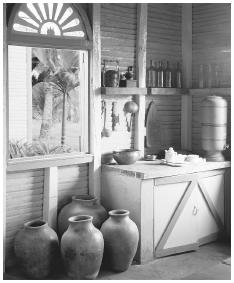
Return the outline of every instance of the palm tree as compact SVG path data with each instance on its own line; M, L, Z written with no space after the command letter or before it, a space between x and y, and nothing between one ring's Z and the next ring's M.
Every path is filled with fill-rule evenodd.
M70 91L79 85L78 73L79 65L79 59L78 55L76 51L51 49L33 48L33 56L38 58L40 63L37 64L34 69L34 73L38 73L38 78L37 83L43 82L44 96L44 105L43 109L42 122L40 132L40 139L48 139L50 130L52 123L53 97L53 93L57 92L61 94L63 98L62 117L61 141L61 145L64 146L65 145L67 113L66 108L66 101Z

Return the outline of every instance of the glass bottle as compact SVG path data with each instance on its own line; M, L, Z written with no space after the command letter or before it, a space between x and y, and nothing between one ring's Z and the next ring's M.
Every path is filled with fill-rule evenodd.
M219 65L215 65L214 70L214 87L219 88L220 87L219 72Z
M167 61L167 66L165 70L165 87L167 88L171 88L172 86L171 82L172 80L172 73L169 65L169 61Z
M158 88L163 88L164 84L163 85L164 79L164 69L163 71L162 61L159 61L159 66L157 70L157 84Z
M153 60L150 60L150 66L147 71L147 87L155 87L156 85L156 70L153 64Z
M125 74L125 78L128 80L133 80L133 68L134 67L130 66L129 65L128 70Z
M212 68L211 64L208 64L208 71L207 84L208 88L211 88L212 86Z
M200 64L199 69L199 88L204 88L204 68L203 64Z
M176 77L176 88L182 88L182 74L180 66L180 65L179 61L177 64Z

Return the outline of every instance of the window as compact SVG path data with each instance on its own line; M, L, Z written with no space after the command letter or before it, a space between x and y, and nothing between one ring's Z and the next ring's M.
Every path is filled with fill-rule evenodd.
M84 38L85 34L83 30L82 23L79 18L79 16L69 4L57 3L27 3L22 4L19 10L14 19L13 28L14 32L24 32L34 34L48 35L53 37L79 37Z
M82 49L88 44L80 45L81 40L86 42L88 37L87 28L87 22L83 22L80 14L71 4L53 3L25 3L19 5L9 22L8 31L8 79L8 115L9 127L8 131L9 151L9 159L14 158L73 152L88 152L88 50ZM60 41L66 48L61 48ZM24 38L26 43L24 47ZM30 47L30 38L32 42Z

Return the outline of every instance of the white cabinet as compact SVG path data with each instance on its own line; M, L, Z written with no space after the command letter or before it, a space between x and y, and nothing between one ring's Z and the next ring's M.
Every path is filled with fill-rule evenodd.
M140 233L140 238L137 253L135 259L141 263L149 261L156 257L160 257L192 250L197 250L200 245L214 241L224 232L224 226L228 234L228 221L224 221L227 217L228 213L224 205L228 203L225 199L225 195L230 189L230 168L220 168L215 168L216 164L207 164L207 169L212 166L212 170L198 172L194 172L194 169L184 168L183 174L178 174L179 169L173 168L169 170L167 166L155 166L155 173L151 173L154 167L147 165L150 167L136 166L103 166L102 175L102 183L101 200L103 205L108 209L124 208L130 210L130 216L137 225Z
M201 245L216 240L220 232L222 232L224 227L224 170L219 170L197 174L191 176L187 176L188 179L180 177L172 177L171 179L156 181L154 188L154 236L155 256L159 257L191 250L196 250Z

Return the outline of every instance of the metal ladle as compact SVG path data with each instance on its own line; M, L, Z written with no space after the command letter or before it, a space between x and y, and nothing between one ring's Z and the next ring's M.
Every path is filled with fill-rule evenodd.
M104 126L102 131L101 134L102 137L110 137L111 135L111 130L107 129L106 126L106 102L104 101L102 101L102 113L104 113Z

